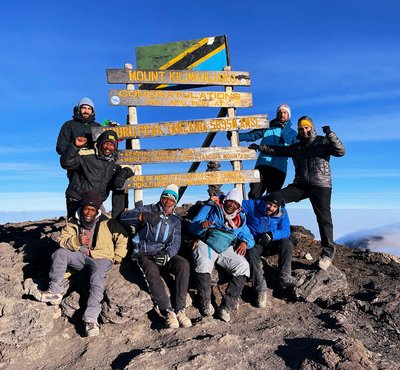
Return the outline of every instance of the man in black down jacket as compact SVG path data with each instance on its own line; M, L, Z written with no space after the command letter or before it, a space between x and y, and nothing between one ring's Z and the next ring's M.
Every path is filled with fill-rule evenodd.
M84 147L93 148L93 143L91 137L91 127L95 127L100 126L99 123L95 122L95 107L93 101L85 96L79 101L78 105L74 107L73 115L73 119L64 123L60 130L57 141L56 150L59 155L62 155L73 142L77 138L85 137L87 141Z
M282 147L252 144L248 147L271 155L292 157L295 168L295 178L292 184L272 194L278 194L283 197L286 203L297 202L303 199L309 198L316 216L321 239L321 244L323 251L318 263L319 268L326 270L331 265L335 254L336 248L333 238L333 227L331 215L331 202L332 184L330 164L329 165L330 156L340 157L345 154L345 148L334 132L332 132L329 126L322 126L325 136L317 136L315 128L312 120L309 116L303 116L298 121L298 136L299 142L286 147Z
M83 195L90 191L95 191L99 193L103 203L106 200L110 191L123 186L126 179L133 175L133 171L128 167L123 168L116 163L117 158L118 138L116 133L110 129L102 133L98 138L93 149L80 150L87 145L87 137L76 137L73 143L70 144L61 156L60 160L62 168L72 172L66 192L67 214L68 218L73 216L79 207ZM124 194L117 199L113 199L113 217L123 211L124 203Z

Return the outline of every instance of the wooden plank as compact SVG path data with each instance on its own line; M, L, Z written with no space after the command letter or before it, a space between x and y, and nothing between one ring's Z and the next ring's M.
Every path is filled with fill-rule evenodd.
M168 106L191 107L252 107L252 93L237 92L213 91L192 91L182 90L178 91L162 90L109 90L109 101L111 105L128 106Z
M181 186L203 185L214 184L243 183L251 183L260 181L259 170L242 170L240 171L222 171L208 172L186 173L148 175L134 176L127 180L124 187L130 189L151 188L163 188L172 183Z
M92 128L92 134L94 141L103 132L110 129L115 131L120 139L133 138L140 138L191 134L204 133L259 129L268 128L269 124L267 115L252 115L248 116L243 116L203 119L189 120L142 124L127 126L123 125L110 127L96 127Z
M243 147L238 147L234 148L228 147L212 147L208 148L196 148L174 149L148 150L122 150L118 151L118 164L138 164L161 163L188 162L215 161L247 160L256 159L257 155L256 151Z
M108 83L114 83L153 84L196 85L215 85L246 86L250 86L250 77L249 72L235 71L209 71L187 70L140 70L118 69L107 69L107 77Z

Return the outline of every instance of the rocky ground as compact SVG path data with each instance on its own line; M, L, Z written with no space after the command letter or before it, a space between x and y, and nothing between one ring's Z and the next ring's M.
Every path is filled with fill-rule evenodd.
M313 265L320 252L320 246L311 233L301 227L294 227L295 234L301 239L294 251L293 266L295 274L307 276L305 282L299 289L279 290L276 279L276 257L270 257L263 262L269 285L269 301L266 310L254 307L254 297L250 286L245 287L239 307L230 324L214 318L201 318L197 309L194 286L189 291L187 313L195 325L190 329L163 329L163 322L154 310L145 283L132 262L127 258L121 266L114 266L108 275L99 337L85 338L80 318L85 300L85 273L71 274L69 291L58 308L34 300L39 290L46 288L51 254L58 246L54 241L66 221L61 218L0 226L0 368L15 369L138 369L239 369L400 369L400 261L392 256L339 246L334 266L325 271L317 271ZM226 285L223 273L214 275L214 296L218 305ZM314 260L305 259L306 252L310 253Z

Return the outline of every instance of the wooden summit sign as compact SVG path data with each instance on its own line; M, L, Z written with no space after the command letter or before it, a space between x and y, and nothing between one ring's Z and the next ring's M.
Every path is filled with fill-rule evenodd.
M259 170L242 170L240 171L221 171L209 172L187 173L164 174L156 175L146 175L134 176L127 180L125 184L125 189L162 188L172 183L176 184L178 186L205 185L212 184L243 183L259 182Z
M249 130L267 128L270 126L266 115L253 115L251 116L239 116L219 118L201 119L176 121L133 125L119 126L112 127L120 139L139 138L179 135L216 132L226 131ZM109 129L109 127L94 127L92 130L94 141L103 132Z
M165 90L109 90L109 101L111 105L120 106L169 106L192 107L252 107L252 97L251 93L219 91L185 91L181 90L177 91Z

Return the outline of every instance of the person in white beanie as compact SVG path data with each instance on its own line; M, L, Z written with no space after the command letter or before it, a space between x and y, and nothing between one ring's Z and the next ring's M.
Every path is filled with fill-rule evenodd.
M286 104L280 104L276 111L276 118L271 121L269 128L263 129L257 129L243 133L239 132L239 141L254 142L261 139L260 144L282 146L287 146L297 142L297 132L292 128L291 115L291 108ZM287 170L288 157L279 157L273 156L260 152L255 167L260 173L260 183L250 183L250 191L248 195L250 199L255 199L261 197L265 192L270 193L281 189L285 181Z
M174 212L179 197L178 185L170 184L163 191L158 203L139 207L122 213L120 219L121 224L129 228L134 227L137 239L133 258L137 263L146 280L155 305L163 316L167 328L192 327L191 320L185 315L186 298L189 284L190 268L189 262L178 254L181 244L181 219ZM160 275L161 269L174 275L176 292L174 304L172 304Z
M189 230L197 239L194 245L193 255L200 308L200 313L204 316L212 316L215 311L211 301L211 274L215 264L219 265L231 275L231 280L218 311L218 315L221 320L228 322L231 318L231 312L235 308L245 283L246 277L250 277L250 269L249 264L245 257L246 251L254 246L254 239L246 223L246 216L241 210L243 197L239 189L233 188L226 196L214 197L200 209L199 213L194 217L188 225Z

